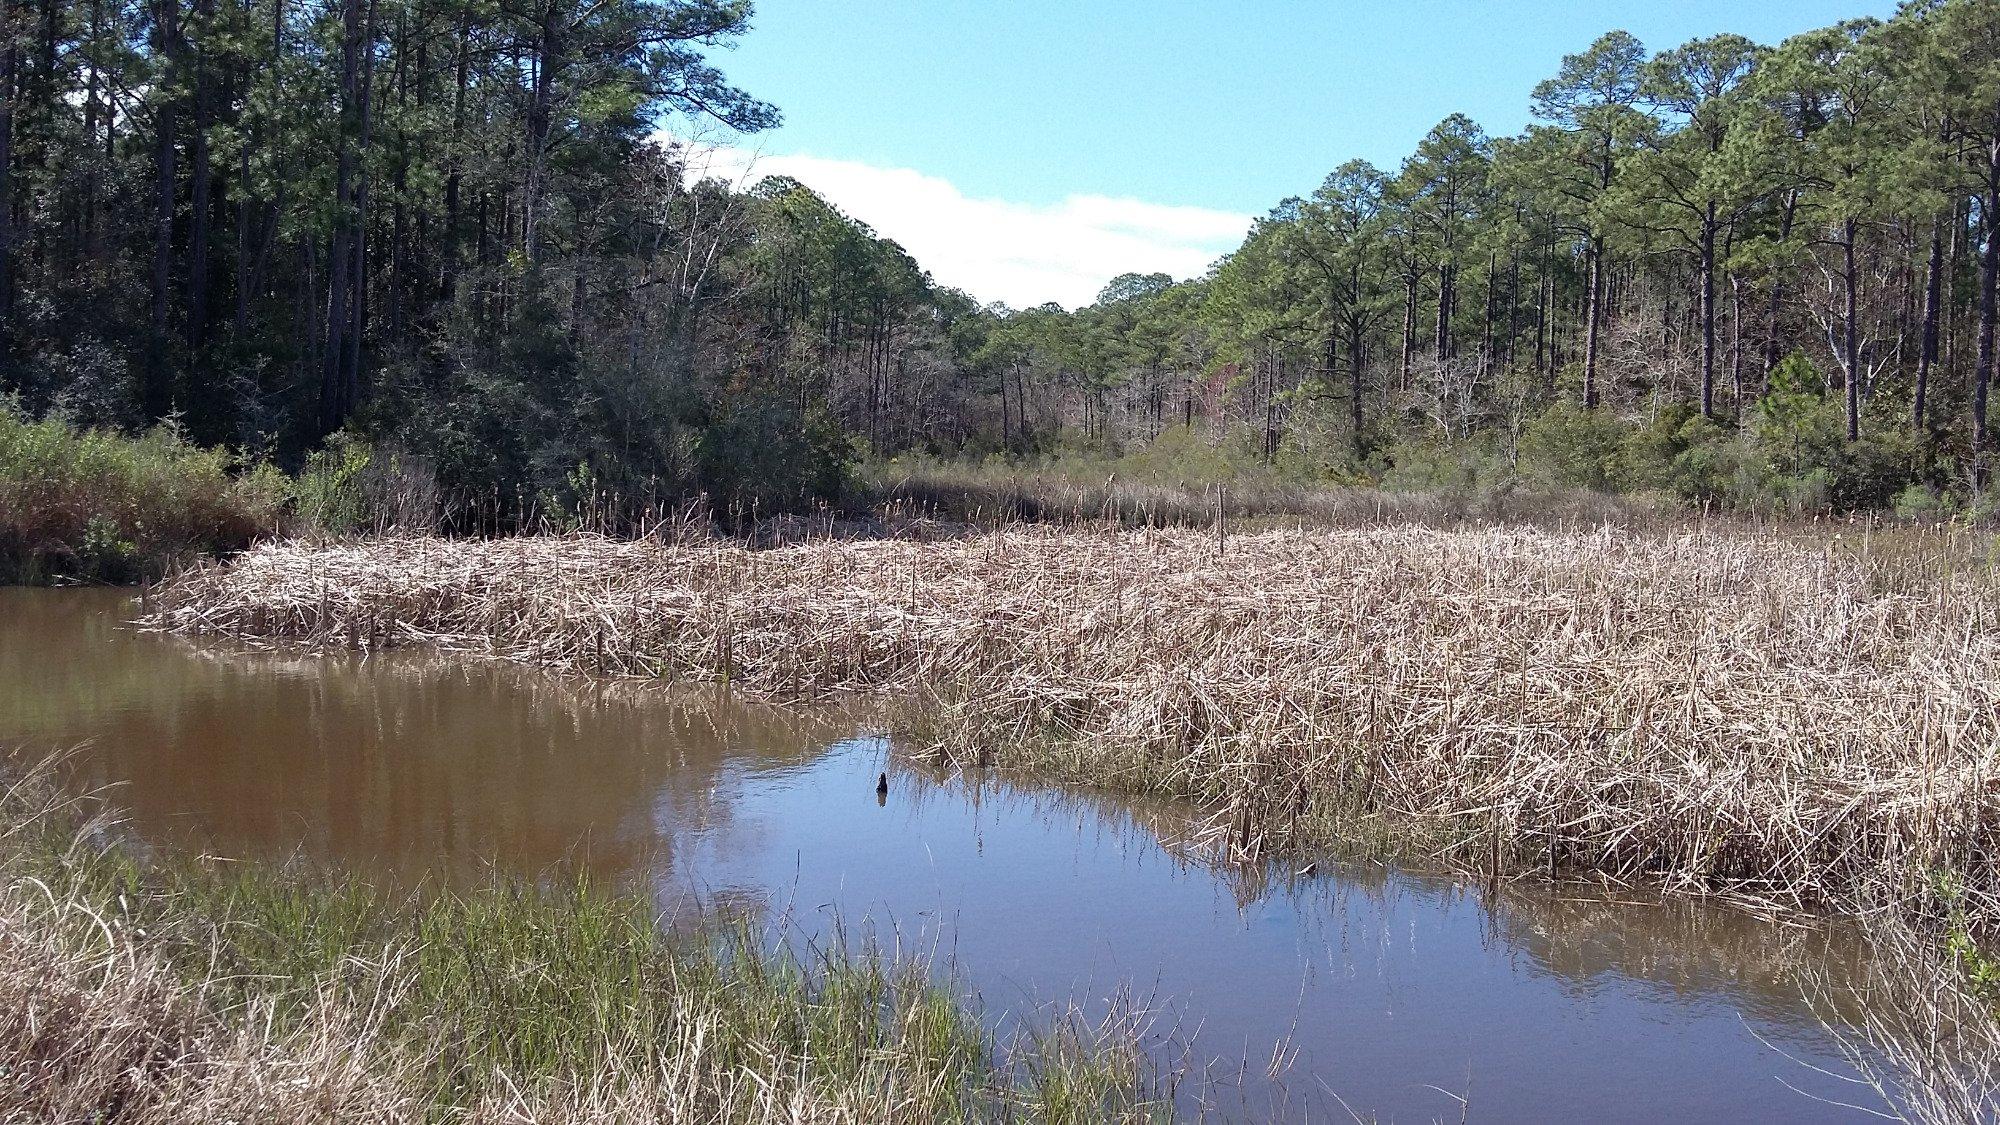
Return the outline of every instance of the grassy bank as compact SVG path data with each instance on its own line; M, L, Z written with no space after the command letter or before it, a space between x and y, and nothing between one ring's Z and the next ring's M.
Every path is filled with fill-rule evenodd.
M1424 526L1446 528L1472 523L1511 523L1550 526L1659 522L1673 510L1651 502L1582 489L1527 484L1514 480L1476 485L1434 485L1412 490L1393 490L1361 484L1345 485L1264 470L1261 465L1159 466L1139 457L1093 461L1074 459L1043 464L974 463L916 459L859 465L850 486L849 507L857 514L916 517L991 528L1024 522L1065 525L1115 523L1128 527L1211 527L1218 521L1297 527Z
M714 544L667 546L577 538L459 542L392 540L328 549L271 544L159 591L157 624L335 645L422 643L591 673L720 679L775 696L882 688L917 702L929 754L1213 804L1219 836L1240 852L1309 847L1362 832L1392 832L1477 867L1596 871L1801 905L1859 910L1918 901L1933 872L1953 872L1972 919L1995 919L1993 746L2000 741L2000 599L1976 538L1936 532L1825 540L1723 528L1666 533L1397 529L1216 535L1210 533L1019 530L940 543L818 543L761 552Z
M130 582L198 557L236 549L275 528L288 488L285 478L269 468L242 474L229 454L192 446L166 426L137 437L76 427L58 420L29 421L0 400L0 584L69 581Z
M104 1123L532 1121L870 1122L1147 1120L1168 1113L1148 1100L1130 1026L1056 1019L1053 1030L1005 1050L922 967L863 952L815 954L803 961L765 952L746 930L722 922L663 929L650 901L577 886L559 893L514 886L420 897L248 865L140 858L116 845L73 804L34 780L9 783L0 797L0 1120Z

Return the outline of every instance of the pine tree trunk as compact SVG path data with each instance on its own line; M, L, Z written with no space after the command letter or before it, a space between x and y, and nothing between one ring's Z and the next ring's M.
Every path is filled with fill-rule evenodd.
M1413 269L1405 276L1405 296L1400 367L1400 387L1406 393L1409 387L1416 329L1415 325L1418 281Z
M368 322L367 223L370 184L366 173L366 160L372 137L372 86L377 5L371 0L366 11L362 45L362 62L359 79L359 136L357 140L355 196L353 210L353 225L350 237L353 260L349 280L352 290L349 300L350 323L342 372L343 391L349 411L360 404L363 349Z
M1553 398L1556 388L1555 365L1549 353L1550 335L1550 312L1552 300L1552 282L1545 269L1537 280L1537 308L1534 365L1536 371L1543 379L1545 393Z
M1357 461L1365 455L1363 391L1363 370L1364 358L1363 331L1359 324L1351 325L1348 346L1348 361L1351 403L1352 448Z
M1705 213L1701 238L1699 272L1699 316L1701 321L1702 345L1700 384L1700 405L1703 418L1714 418L1714 396L1716 345L1716 325L1714 279L1716 255L1715 239L1716 233L1715 204L1710 202Z
M1606 282L1603 265L1605 254L1604 239L1594 236L1590 241L1583 377L1583 404L1586 409L1595 409L1599 398L1596 379L1599 349L1599 339Z
M1482 377L1488 376L1495 362L1494 351L1495 344L1494 333L1497 268L1497 255L1490 250L1486 280L1484 306L1482 312L1482 334L1480 368Z
M542 253L540 212L546 188L548 147L552 123L555 73L562 64L563 49L560 7L549 1L542 17L536 56L537 62L527 118L528 129L523 208L523 253L530 264L539 262Z
M1742 422L1744 403L1743 372L1743 341L1741 280L1733 273L1729 277L1730 291L1731 339L1730 344L1730 370L1732 385L1732 410L1734 419L1739 426Z
M1859 398L1861 375L1858 342L1858 281L1855 242L1858 223L1850 217L1844 224L1843 259L1843 328L1842 361L1845 371L1845 439L1851 443L1859 439Z
M210 225L211 168L208 140L209 118L209 79L202 53L194 55L193 116L189 141L190 155L190 238L188 264L188 290L185 335L191 350L199 347L205 337L208 296L208 248ZM194 11L198 22L211 11L211 0L198 0Z
M359 82L362 27L361 0L342 0L343 29L339 140L335 163L335 219L329 247L329 276L324 353L322 359L320 430L324 434L336 431L343 425L353 404L347 393L348 338L353 326L351 273L356 263L357 220L353 206L354 157L355 137L359 130Z
M1996 281L2000 279L2000 129L1990 142L1987 188L1981 209L1983 244L1980 257L1979 295L1972 419L1972 443L1976 479L1983 488L1986 478L1986 459L1989 437L1987 421L1988 395L1994 372L1996 335Z
M467 18L460 18L455 63L455 86L449 165L444 196L444 224L440 292L442 301L449 302L455 298L459 253L459 236L463 156L461 148L467 86L470 26Z
M1939 311L1942 295L1942 277L1944 264L1943 215L1932 218L1920 336L1919 360L1913 391L1912 426L1921 431L1927 426L1927 398L1932 372L1938 358L1939 342Z
M1450 357L1450 325L1454 292L1454 280L1448 267L1441 264L1438 271L1439 289L1433 346L1434 356L1441 366Z
M1770 374L1780 360L1780 338L1779 323L1785 289L1782 273L1776 273L1772 280L1767 312L1766 336L1763 374L1767 388ZM1782 212L1779 235L1780 244L1789 241L1797 217L1798 192L1788 193Z
M175 106L163 92L155 111L155 142L154 229L152 263L150 334L143 395L146 418L153 421L165 417L172 407L172 394L168 329L177 153ZM177 49L175 41L179 34L177 0L159 0L156 17L157 53L165 72L165 81L171 81Z
M1507 326L1504 344L1504 355L1507 369L1511 372L1516 368L1520 313L1519 293L1521 253L1517 243L1511 251L1507 297Z
M19 81L19 49L11 43L0 56L0 357L0 388L11 386L15 380L8 342L12 325L13 264L15 235L12 218L14 145L14 108Z

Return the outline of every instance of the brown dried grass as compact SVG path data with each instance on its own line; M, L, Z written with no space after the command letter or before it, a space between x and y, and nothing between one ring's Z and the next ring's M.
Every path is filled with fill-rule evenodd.
M1999 918L1992 844L2000 813L1991 760L2000 740L2000 665L1994 580L1980 540L1946 533L1834 536L1699 525L1673 531L1400 528L1271 532L1220 539L1215 532L1015 529L947 542L820 542L763 551L717 542L670 545L579 537L487 541L387 540L337 547L265 544L228 566L193 570L157 591L149 608L155 626L324 645L426 644L590 674L718 680L778 698L886 690L912 702L924 752L953 762L1028 766L1054 777L1214 804L1219 836L1240 853L1318 846L1360 832L1392 831L1457 861L1495 869L1590 870L1790 905L1896 909L1939 871L1955 871L1981 919Z

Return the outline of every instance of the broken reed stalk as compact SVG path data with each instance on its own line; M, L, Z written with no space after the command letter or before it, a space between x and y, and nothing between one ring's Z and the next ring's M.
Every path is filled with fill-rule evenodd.
M346 623L379 614L389 640L611 675L728 680L739 691L806 697L856 689L896 692L918 704L920 750L943 759L1033 767L1048 776L1213 803L1247 855L1326 843L1359 829L1398 832L1458 861L1495 870L1590 870L1802 906L1858 907L1887 886L1916 890L1930 871L1957 871L1979 918L2000 921L1991 844L2000 815L1991 762L2000 734L2000 596L1971 539L1935 532L1876 536L1861 554L1836 537L1702 526L1673 532L1383 529L1240 533L1224 555L1205 531L1072 532L1018 528L944 543L820 542L759 552L723 543L654 544L579 537L485 541L387 540L348 546L263 545L228 565L189 572L154 592L153 626L337 646Z

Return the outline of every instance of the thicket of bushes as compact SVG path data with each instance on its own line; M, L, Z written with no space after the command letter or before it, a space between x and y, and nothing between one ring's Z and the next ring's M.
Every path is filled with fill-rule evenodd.
M192 446L173 426L161 426L137 436L80 428L56 419L34 421L0 401L0 583L36 583L62 579L120 582L137 580L191 556L234 550L276 526L290 490L283 475L268 466L243 463L229 453Z
M1596 490L1655 494L1684 504L1770 513L1796 513L1892 510L1903 516L1944 515L1962 511L1983 519L1991 514L1991 504L1954 478L1936 443L1892 419L1872 419L1859 440L1847 441L1841 402L1823 393L1824 381L1804 357L1795 355L1774 369L1771 389L1737 427L1703 417L1686 403L1663 404L1637 421L1561 403L1536 416L1519 434L1514 468L1527 479Z
M347 430L336 434L288 474L266 460L195 445L171 422L138 434L81 426L60 417L33 418L14 403L0 397L0 584L142 581L196 556L225 554L275 532L337 535L575 529L627 530L693 502L725 517L803 510L836 502L849 483L854 451L829 420L783 426L754 403L722 414L684 451L694 470L685 480L634 476L613 459L584 455L534 493L510 491L467 471L466 454L449 443L372 442Z
M447 443L393 444L338 433L288 477L267 463L193 445L170 423L134 437L29 416L0 401L0 582L134 581L196 555L225 553L275 530L366 535L395 531L631 530L678 511L707 511L733 527L763 517L814 509L862 517L891 505L946 519L976 521L1117 519L1129 524L1192 524L1227 518L1283 517L1336 523L1627 517L1639 510L1705 509L1792 515L1886 510L1904 518L1990 520L2000 504L1952 472L1959 459L1923 433L1885 420L1846 441L1842 405L1807 359L1795 355L1774 370L1770 390L1739 424L1702 417L1687 404L1669 401L1624 414L1559 402L1510 426L1465 434L1380 434L1368 455L1288 439L1267 452L1261 432L1237 427L1216 437L1179 425L1123 451L1096 444L1064 445L1033 459L912 457L867 462L829 417L787 426L751 401L716 418L683 451L686 479L635 478L614 459L580 456L558 483L530 494L480 489Z
M1847 441L1842 404L1809 360L1796 354L1773 370L1771 389L1741 421L1704 418L1688 403L1663 399L1626 413L1559 402L1523 416L1517 425L1460 433L1412 428L1371 433L1359 457L1349 441L1307 441L1314 427L1299 424L1268 454L1260 431L1237 427L1215 438L1178 425L1122 453L1098 443L1064 443L1038 458L966 461L912 456L861 466L853 492L868 499L908 501L945 515L1027 518L1121 516L1128 522L1185 523L1213 517L1219 499L1229 517L1287 513L1310 517L1339 511L1342 523L1367 510L1422 520L1511 519L1547 514L1618 517L1640 510L1703 510L1805 515L1881 511L1907 518L1962 518L1986 522L2000 504L1954 472L1962 458L1900 417L1868 417L1860 440ZM1902 408L1886 403L1869 408L1886 413Z

